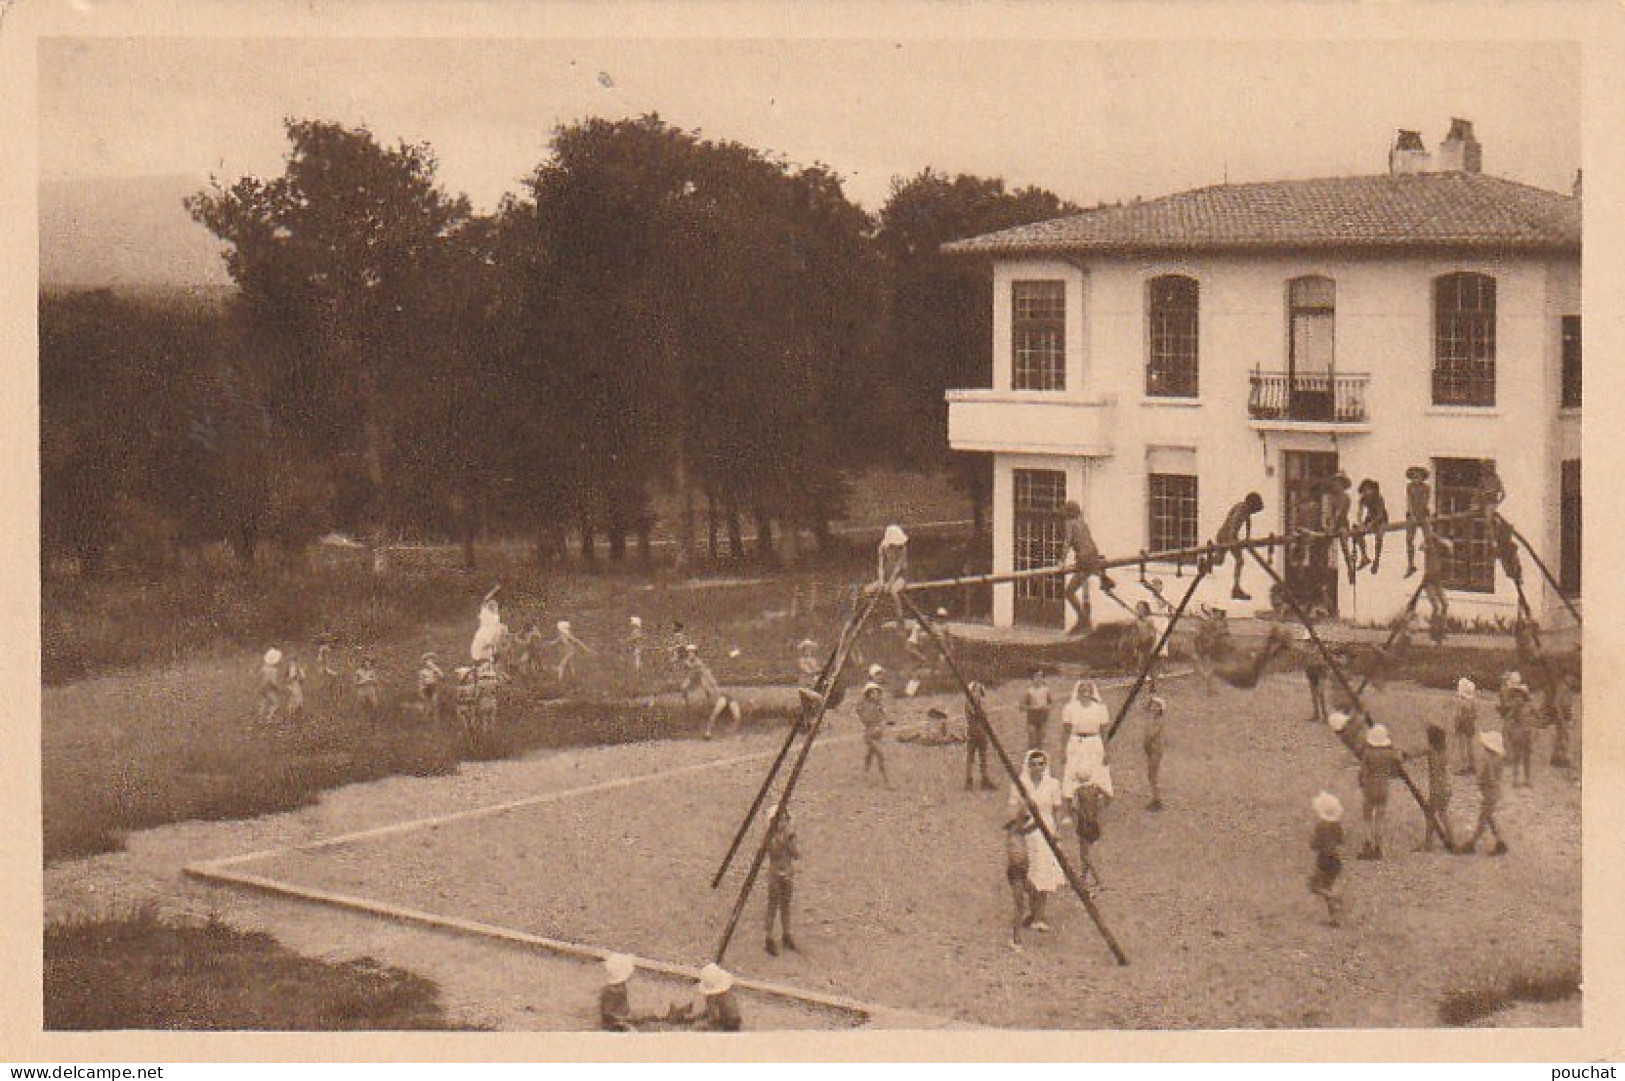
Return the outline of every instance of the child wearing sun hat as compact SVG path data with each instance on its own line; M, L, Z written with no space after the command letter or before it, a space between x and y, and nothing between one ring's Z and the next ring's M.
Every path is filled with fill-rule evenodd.
M1363 814L1368 834L1366 843L1358 855L1362 859L1383 859L1383 833L1391 781L1402 772L1402 761L1398 752L1393 746L1391 737L1386 726L1378 724L1368 728L1365 740L1366 746L1362 752L1359 776L1363 807Z
M605 981L599 993L600 1028L604 1031L622 1032L636 1031L636 1019L631 1009L628 990L628 984L635 971L634 959L627 954L615 953L607 955L603 963Z
M1518 671L1508 671L1503 677L1497 704L1504 734L1513 787L1529 787L1532 782L1531 772L1535 729L1535 721L1530 690Z
M1315 855L1315 866L1308 883L1311 892L1325 901L1331 926L1340 926L1343 905L1338 886L1342 868L1340 850L1344 840L1344 832L1341 822L1343 811L1341 803L1335 795L1324 790L1311 799L1311 806L1316 818L1310 846Z
M881 779L887 788L891 787L882 749L882 742L886 717L883 699L884 691L880 684L871 681L864 686L861 699L857 707L857 714L862 726L865 751L863 770L867 775L872 764L877 765Z
M1477 686L1471 678L1463 676L1457 680L1453 716L1453 728L1457 749L1458 764L1456 770L1458 774L1473 774L1475 758L1474 747L1477 739L1478 727Z
M1486 830L1495 835L1496 843L1490 852L1492 856L1504 855L1508 849L1495 818L1501 795L1502 767L1505 751L1502 733L1494 731L1485 731L1478 736L1481 752L1477 773L1480 801L1478 820L1472 837L1456 848L1457 854L1469 854L1475 851L1476 843Z
M260 671L258 694L259 702L259 718L262 723L274 722L281 710L283 694L282 678L280 666L284 654L278 649L272 646L263 656Z

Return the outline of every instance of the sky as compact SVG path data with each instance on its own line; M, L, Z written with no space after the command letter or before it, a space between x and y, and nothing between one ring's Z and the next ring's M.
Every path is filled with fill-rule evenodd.
M1414 128L1435 148L1455 116L1471 119L1484 149L1484 172L1566 192L1580 163L1581 92L1578 49L1542 43L1058 41L605 40L94 38L43 38L38 49L41 179L150 175L221 176L278 174L287 148L282 118L316 118L367 127L384 141L428 142L438 154L442 183L488 211L543 159L554 127L591 116L623 118L654 111L675 125L769 150L795 164L825 163L845 177L848 195L872 211L885 201L891 180L925 169L1002 177L1011 187L1038 185L1081 204L1158 195L1214 183L1382 172L1395 128Z

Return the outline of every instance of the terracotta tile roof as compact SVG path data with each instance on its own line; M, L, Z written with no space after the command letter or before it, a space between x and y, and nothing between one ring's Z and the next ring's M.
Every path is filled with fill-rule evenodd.
M1469 248L1526 251L1579 252L1581 236L1581 204L1577 198L1481 174L1438 173L1391 176L1387 175L1222 185L1184 192L1136 204L1107 207L952 242L942 248L947 253L987 255L1033 253L1255 250L1325 248Z

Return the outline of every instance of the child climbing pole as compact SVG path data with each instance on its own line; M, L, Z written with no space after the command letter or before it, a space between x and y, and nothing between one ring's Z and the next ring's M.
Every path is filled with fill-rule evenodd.
M1358 506L1359 528L1354 537L1354 543L1358 558L1357 570L1370 567L1372 575L1379 573L1386 531L1390 521L1386 503L1377 480L1368 478L1362 480L1358 488ZM1368 553L1367 538L1369 534L1372 547Z

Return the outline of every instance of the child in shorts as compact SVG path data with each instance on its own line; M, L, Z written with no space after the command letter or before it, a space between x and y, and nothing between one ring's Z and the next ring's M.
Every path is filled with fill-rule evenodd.
M1042 669L1035 669L1021 700L1021 707L1026 719L1029 750L1043 749L1052 706L1052 697Z
M864 687L862 697L856 710L862 727L865 750L863 770L866 775L872 764L878 765L878 771L886 788L892 787L886 768L882 745L886 718L883 700L883 689L878 683L870 682Z
M1456 770L1457 774L1470 775L1474 772L1475 757L1474 750L1478 730L1477 717L1476 684L1469 677L1463 676L1457 680L1453 719L1453 731L1456 743L1458 764Z
M1145 700L1146 723L1143 747L1147 761L1147 769L1151 798L1147 806L1148 810L1159 811L1163 808L1159 785L1160 771L1164 750L1166 700L1153 693Z
M1007 885L1012 899L1012 916L1009 945L1012 950L1022 951L1021 931L1029 916L1029 893L1027 884L1029 861L1026 835L1033 829L1030 816L1023 813L1012 818L1003 825Z
M1315 866L1308 883L1311 892L1325 901L1331 926L1340 926L1343 909L1343 903L1338 886L1342 868L1340 850L1345 837L1341 821L1343 810L1340 802L1335 795L1322 790L1311 802L1316 819L1310 847L1315 854Z
M965 790L973 789L973 770L979 765L980 787L983 791L996 789L988 774L988 757L989 741L985 705L986 689L978 680L968 683L969 698L966 708L966 729Z

